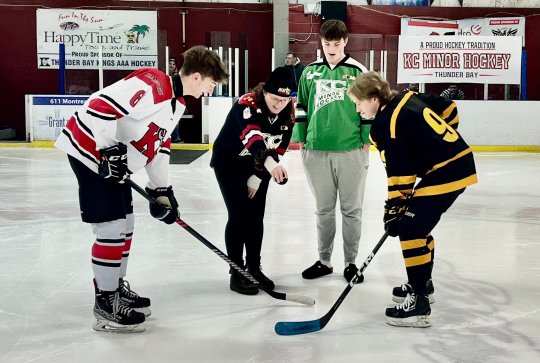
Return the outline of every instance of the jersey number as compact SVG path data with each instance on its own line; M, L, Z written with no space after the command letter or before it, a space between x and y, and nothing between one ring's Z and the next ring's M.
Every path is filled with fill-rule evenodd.
M428 108L424 108L423 113L424 118L426 121L435 132L440 135L443 135L443 140L450 142L454 142L459 139L458 133L450 126L439 116L432 110Z

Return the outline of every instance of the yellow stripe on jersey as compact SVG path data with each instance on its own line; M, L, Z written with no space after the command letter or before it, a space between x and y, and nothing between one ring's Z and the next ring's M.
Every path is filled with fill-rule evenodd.
M458 124L459 122L459 115L456 115L451 121L447 122L449 124L447 125L453 126Z
M433 250L435 247L435 242L432 238L432 241L427 245L430 251L434 251Z
M399 113L401 109L408 100L409 98L415 94L415 92L411 91L409 91L402 99L394 111L391 118L390 127L390 136L391 140L396 138L395 131L397 118Z
M416 175L412 175L408 176L401 176L389 177L387 182L389 186L391 186L407 184L415 183L416 179Z
M451 114L456 107L457 106L455 102L452 102L450 106L445 109L440 116L442 118L446 120Z
M449 163L462 157L472 152L471 148L467 148L450 159L447 160L443 162L437 164L426 173L426 175L442 167L443 167Z
M470 185L477 183L477 176L478 175L474 174L460 180L448 183L433 186L429 186L416 189L415 196L425 196L438 195L448 193L462 189Z
M405 266L408 267L423 265L428 263L431 262L431 258L432 256L431 252L427 252L429 253L420 256L405 258Z
M408 250L417 248L421 248L425 246L426 244L426 239L424 238L422 239L418 239L403 241L400 242L402 251L403 250Z
M393 191L389 191L388 194L388 199L394 199L396 198L401 199L405 199L408 195L412 194L413 190L414 189L407 189L405 190Z

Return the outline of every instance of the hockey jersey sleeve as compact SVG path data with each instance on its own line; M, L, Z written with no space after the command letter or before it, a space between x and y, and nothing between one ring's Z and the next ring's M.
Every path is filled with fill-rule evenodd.
M147 185L149 189L154 189L162 187L167 187L170 185L168 180L169 172L170 158L170 154L171 138L169 137L162 146L156 156L145 167L149 180Z
M97 149L101 149L109 147L118 143L117 136L117 130L118 122L122 122L122 119L128 116L134 119L140 119L148 116L163 107L163 101L173 98L172 88L169 77L156 69L144 68L132 73L122 80L113 84L100 92L95 93L89 101L86 113L86 122L91 122Z

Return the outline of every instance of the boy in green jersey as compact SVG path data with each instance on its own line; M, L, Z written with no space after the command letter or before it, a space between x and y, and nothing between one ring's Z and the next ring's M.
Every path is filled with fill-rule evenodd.
M333 273L331 258L336 230L335 209L338 195L341 209L345 267L344 276L347 281L351 281L358 269L355 264L361 232L362 206L369 160L369 143L370 121L361 119L347 93L348 86L367 69L344 51L348 38L346 25L340 20L328 20L321 27L320 34L324 57L308 65L303 72L299 84L296 115L296 123L293 134L293 140L300 143L304 168L310 188L315 198L316 206L319 260L312 266L303 271L302 276L307 279L312 279ZM357 282L364 281L362 276Z

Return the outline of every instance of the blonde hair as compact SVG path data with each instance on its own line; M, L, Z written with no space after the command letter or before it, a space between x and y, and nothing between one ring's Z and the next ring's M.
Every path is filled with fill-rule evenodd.
M359 100L365 100L373 97L377 97L380 99L381 105L385 105L398 94L398 92L390 88L390 84L384 79L381 76L378 72L373 71L369 71L357 77L354 83L349 87L348 92L349 96L353 97Z

